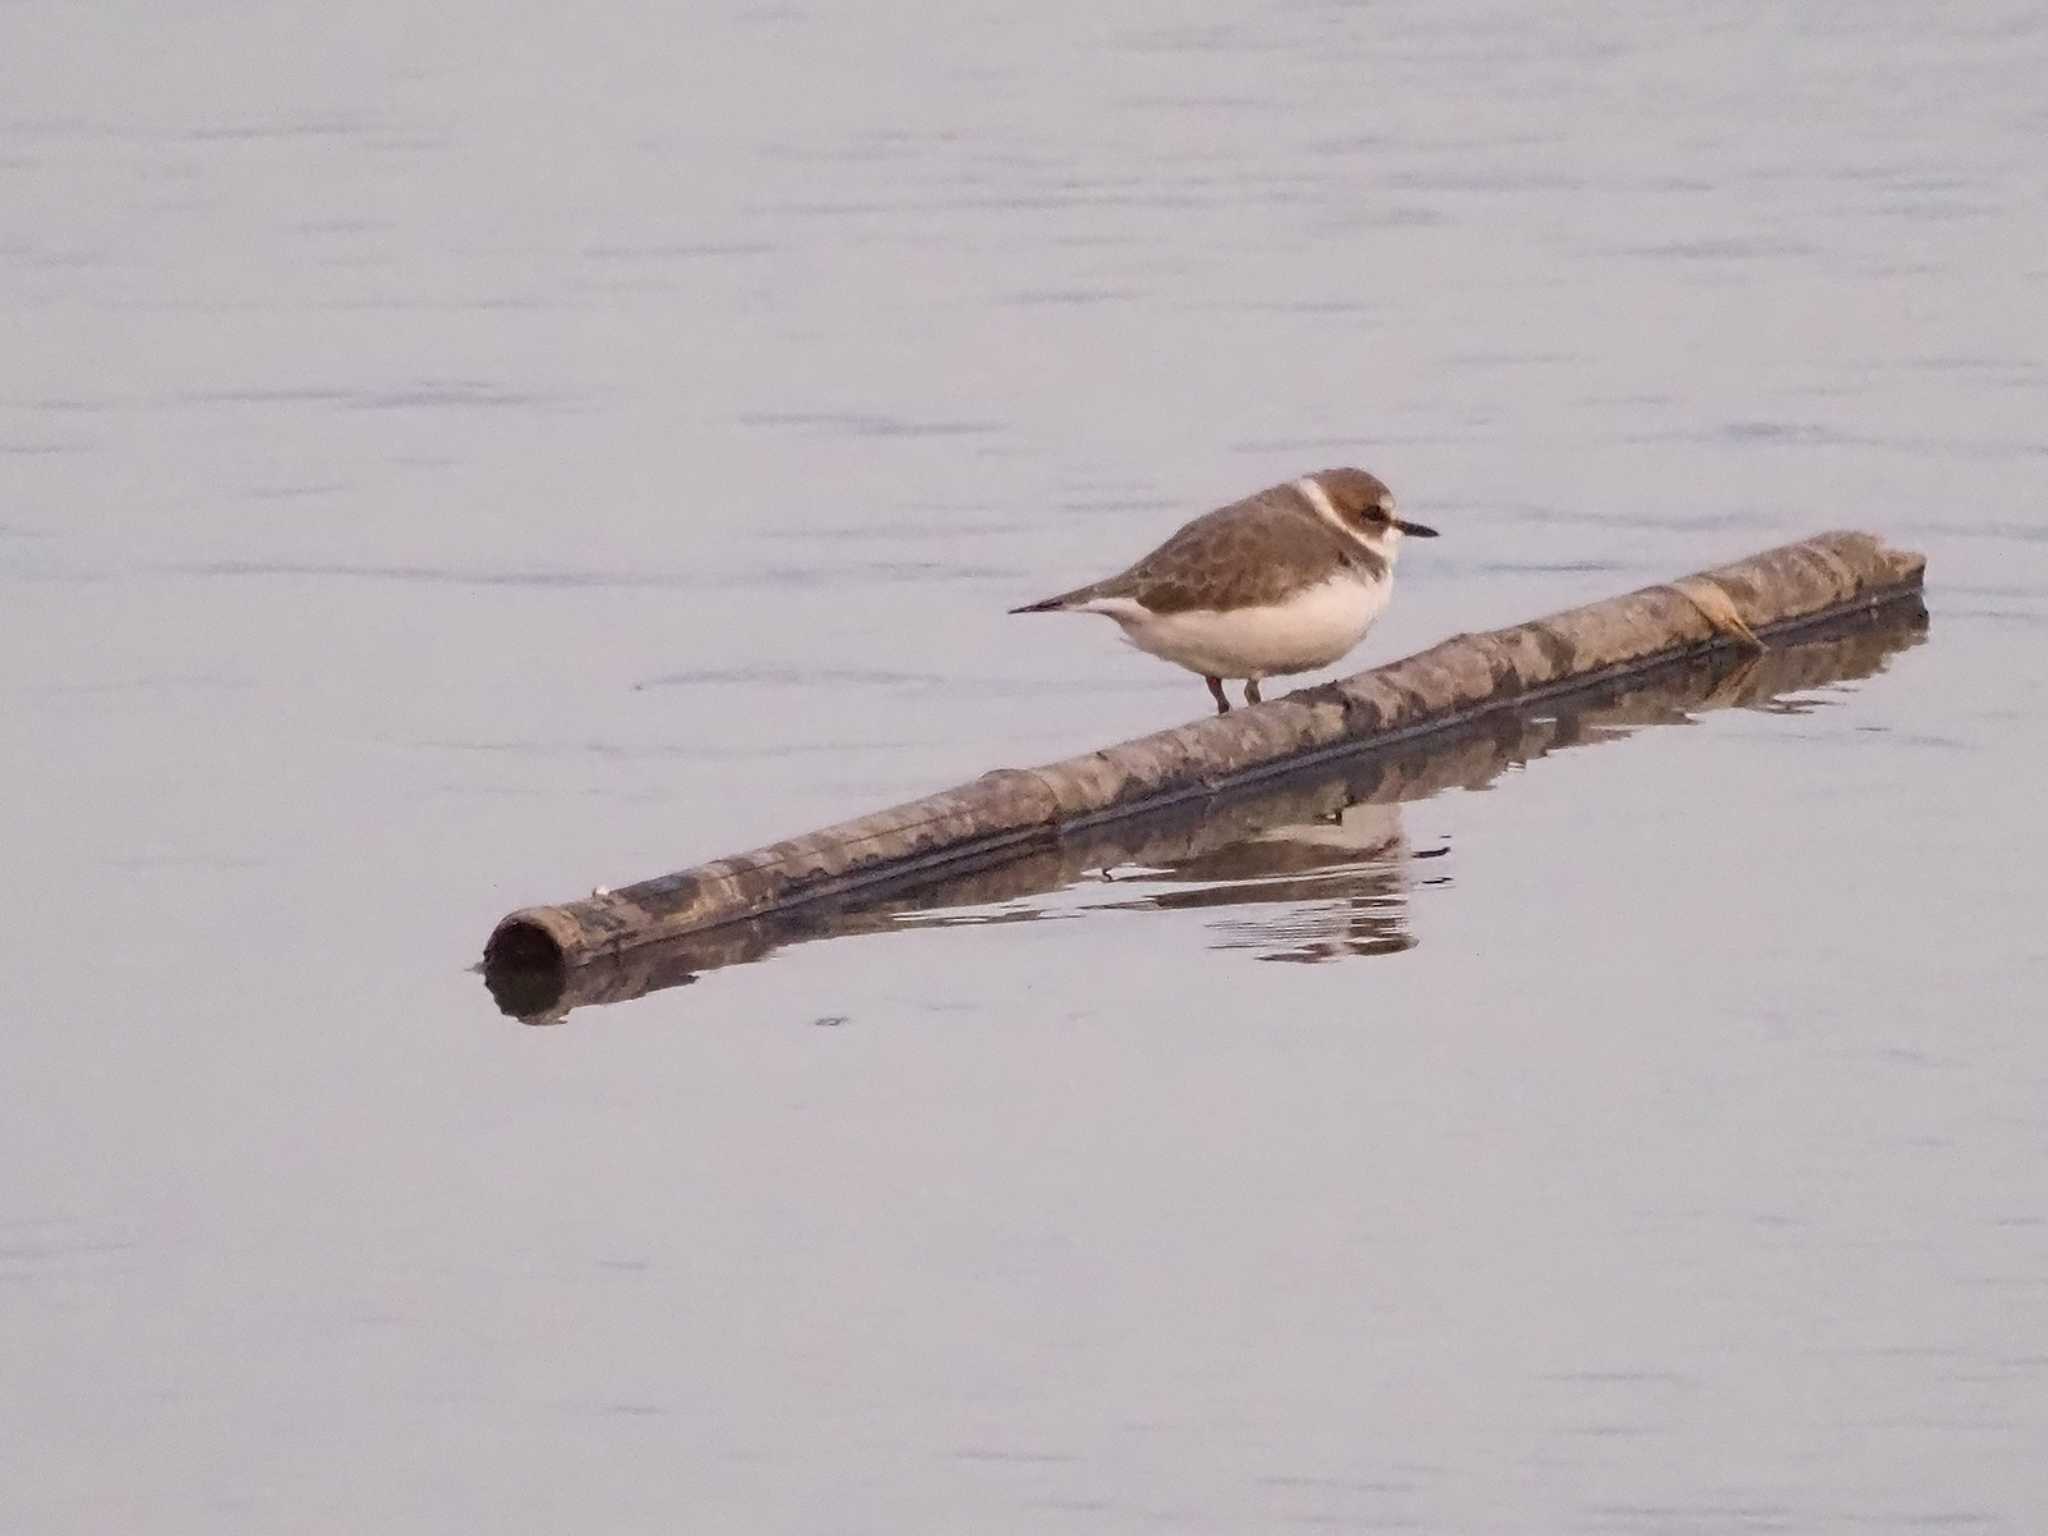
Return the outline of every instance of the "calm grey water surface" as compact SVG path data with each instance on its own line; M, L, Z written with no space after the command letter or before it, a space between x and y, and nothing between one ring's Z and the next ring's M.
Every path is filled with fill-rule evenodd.
M2048 1515L2048 949L2041 938L2048 435L2048 14L2038 6L1219 5L320 9L23 2L0 11L0 732L9 998L0 1050L0 1530L407 1531L2036 1531ZM1198 714L1201 688L1087 623L1007 619L1002 608L1120 564L1199 508L1347 460L1373 467L1445 538L1418 550L1363 661L1602 596L1829 526L1866 526L1929 553L1931 632L1879 676L1660 729L1401 808L1376 829L1396 941L1275 965L1231 905L1045 897L1043 916L808 945L549 1030L503 1020L466 967L502 910L644 875Z

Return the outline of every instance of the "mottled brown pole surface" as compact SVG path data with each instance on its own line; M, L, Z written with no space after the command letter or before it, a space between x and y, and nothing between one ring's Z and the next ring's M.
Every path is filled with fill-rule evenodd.
M1925 560L1864 533L1836 531L1709 571L1502 630L1455 636L1411 657L1224 716L1212 717L1038 768L996 770L962 786L770 846L567 904L522 909L501 920L487 945L487 961L576 964L922 871L1049 846L1079 828L1266 778L1315 761L1455 726L1479 715L1716 648L1746 645L1745 630L1764 636L1886 602L1919 589Z
M1747 707L1875 674L1924 631L1925 609L1911 594L1874 609L1853 611L1754 655L1718 650L1629 673L1529 708L1484 711L1457 730L1429 732L1392 746L1371 747L1222 794L1069 830L1022 853L997 854L724 923L576 966L486 967L486 980L500 1009L527 1024L558 1024L579 1008L623 1002L689 983L708 970L761 960L789 946L817 939L914 931L902 919L913 913L942 928L949 912L1007 907L1005 914L974 921L1032 921L1042 914L1027 898L1084 882L1106 891L1109 870L1136 867L1145 872L1140 883L1193 882L1176 897L1137 896L1137 902L1252 905L1296 901L1302 894L1287 876L1306 867L1312 871L1308 901L1369 905L1392 915L1385 932L1399 934L1400 883L1384 854L1373 858L1353 836L1324 837L1356 807L1386 807L1458 788L1483 789L1509 770L1557 752L1619 743L1638 729L1689 721L1710 710ZM1365 931L1377 926L1371 913L1359 913Z

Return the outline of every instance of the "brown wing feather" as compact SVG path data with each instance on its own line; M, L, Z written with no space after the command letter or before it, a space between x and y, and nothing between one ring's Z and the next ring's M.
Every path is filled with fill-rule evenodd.
M1301 567L1357 562L1363 552L1302 505L1299 493L1286 484L1193 519L1157 549L1124 571L1097 584L1091 596L1132 598L1158 614L1202 608L1227 610L1276 602L1287 596Z

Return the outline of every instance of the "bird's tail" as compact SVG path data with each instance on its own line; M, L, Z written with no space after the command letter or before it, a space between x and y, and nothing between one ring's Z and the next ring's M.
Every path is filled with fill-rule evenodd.
M1102 584L1096 583L1008 610L1012 614L1065 611L1100 595L1099 588Z

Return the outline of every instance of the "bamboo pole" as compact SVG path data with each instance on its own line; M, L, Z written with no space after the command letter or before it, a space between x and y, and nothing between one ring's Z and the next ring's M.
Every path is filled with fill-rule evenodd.
M1741 648L1918 594L1925 559L1861 532L1835 532L1776 548L1733 564L1505 629L1455 636L1414 656L1256 705L1036 768L994 770L971 783L783 842L568 903L520 909L500 920L485 948L486 971L562 971L676 938L870 890L1001 863L1061 844L1090 828L1231 791L1286 773L1465 726L1487 715L1601 686L1643 671L1717 650Z
M1344 756L1226 794L1098 824L1000 861L959 865L701 930L575 967L497 965L484 972L500 1009L528 1024L559 1024L576 1008L627 1001L692 982L705 971L758 961L791 944L822 938L907 931L906 917L929 914L919 926L947 926L949 910L967 910L971 922L1028 921L1042 914L1032 906L989 912L1088 880L1120 890L1103 872L1137 867L1157 880L1192 882L1183 902L1247 905L1298 900L1300 893L1283 876L1306 860L1325 879L1314 899L1363 894L1398 917L1399 901L1387 903L1388 866L1401 861L1399 847L1369 855L1348 837L1332 840L1330 828L1347 826L1355 807L1381 812L1455 788L1484 789L1509 769L1563 751L1618 742L1644 728L1688 721L1715 709L1753 707L1793 694L1874 675L1923 635L1927 616L1918 601L1905 598L1835 618L1757 656L1718 651L1672 661L1557 698L1475 716L1462 727Z

